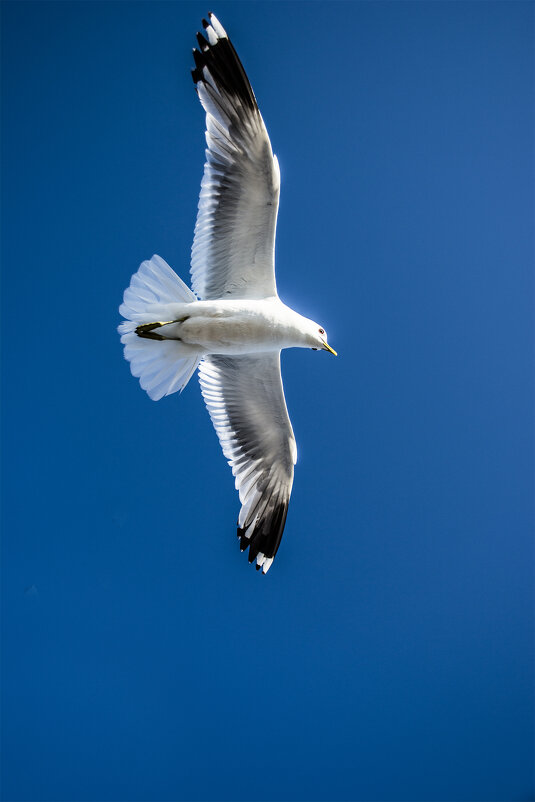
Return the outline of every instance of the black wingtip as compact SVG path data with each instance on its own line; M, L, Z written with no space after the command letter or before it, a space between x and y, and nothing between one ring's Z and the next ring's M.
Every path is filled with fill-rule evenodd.
M283 501L275 506L270 515L258 521L249 538L245 536L246 527L241 528L237 526L237 534L240 541L240 550L245 551L248 547L248 562L253 563L260 552L268 559L275 558L282 538L286 520L288 508L288 501Z
M232 44L227 36L219 37L216 33L216 41L212 44L198 31L196 37L201 58L201 65L195 55L196 67L201 67L201 72L194 75L194 82L204 81L203 72L206 66L209 71L214 85L217 91L223 90L232 98L239 98L239 106L254 112L259 112L254 94L242 64ZM204 18L201 23L205 31L210 24Z
M208 42L200 32L196 32L196 38L199 46L201 50L201 52L205 52L208 48L209 47L209 43Z

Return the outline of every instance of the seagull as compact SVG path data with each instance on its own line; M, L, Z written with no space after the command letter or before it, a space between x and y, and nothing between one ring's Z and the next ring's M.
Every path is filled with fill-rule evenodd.
M286 404L280 370L280 349L296 346L337 353L329 346L324 328L285 305L278 296L274 268L274 249L280 187L280 172L261 113L244 68L224 28L212 13L203 23L204 36L198 33L192 75L206 118L206 156L191 256L191 290L159 255L143 262L132 278L119 311L124 319L118 328L131 371L153 401L183 389L198 368L201 391L224 454L231 467L241 505L236 529L242 551L249 549L248 559L265 575L278 552L286 520L297 455L296 443Z

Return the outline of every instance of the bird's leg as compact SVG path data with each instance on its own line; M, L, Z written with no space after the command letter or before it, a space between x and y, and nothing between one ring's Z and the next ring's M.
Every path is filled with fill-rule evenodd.
M165 338L161 334L154 333L153 329L161 327L167 324L164 322L155 322L153 323L143 324L136 327L135 331L138 336L142 338L157 340L164 340ZM174 321L169 321L166 323L173 322Z
M158 321L140 325L136 327L135 332L139 337L148 339L159 340L163 340L168 339L163 336L154 332L154 329L175 323L182 323L188 316L182 318L169 321Z

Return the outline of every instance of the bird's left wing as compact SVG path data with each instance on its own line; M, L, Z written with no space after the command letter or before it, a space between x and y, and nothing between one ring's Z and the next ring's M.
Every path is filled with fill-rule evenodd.
M202 20L208 40L197 33L198 47L194 52L196 68L191 72L200 100L206 112L206 161L202 183L191 260L192 288L200 299L239 298L258 299L275 295L274 248L280 184L279 167L252 89L244 69L225 31L212 13L209 22Z
M232 469L242 505L238 521L238 533L241 549L249 548L249 562L257 561L257 567L266 573L272 563L282 538L292 486L297 453L295 440L285 401L280 369L280 352L259 355L252 354L229 357L217 355L208 356L201 363L199 374L202 393L225 455Z

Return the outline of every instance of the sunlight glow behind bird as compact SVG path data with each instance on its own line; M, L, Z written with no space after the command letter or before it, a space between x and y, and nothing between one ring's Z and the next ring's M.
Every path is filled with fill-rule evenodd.
M213 13L209 22L203 20L206 37L197 33L198 49L193 50L195 65L192 75L206 115L207 160L202 181L191 261L192 292L159 255L141 264L125 293L120 312L126 320L119 325L125 356L142 387L154 401L184 388L198 367L201 390L224 453L231 465L242 506L238 520L238 535L242 551L249 547L249 561L267 573L281 543L293 481L297 450L281 382L280 349L297 346L334 353L323 328L284 305L277 294L274 267L274 248L280 186L279 168L249 80L227 34Z

